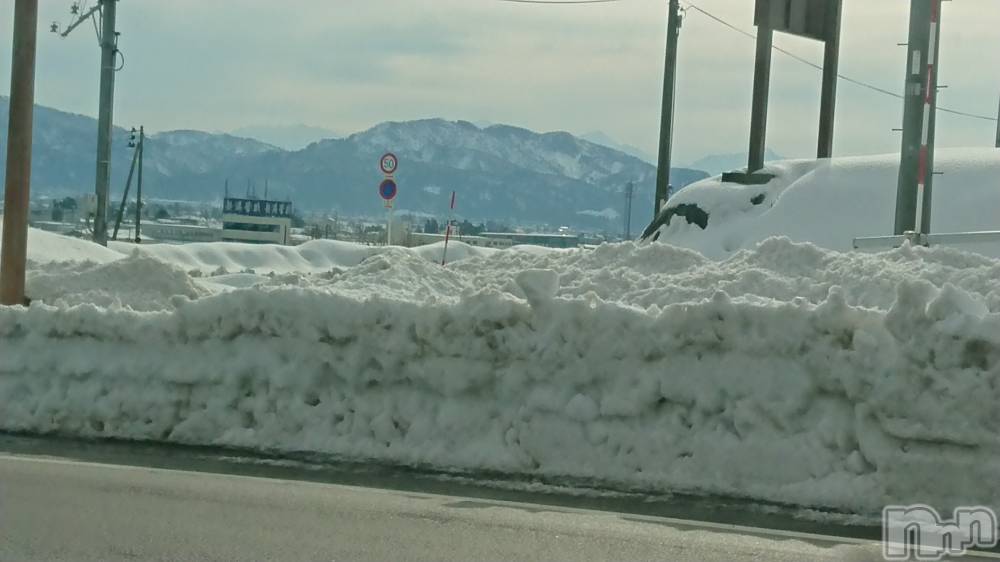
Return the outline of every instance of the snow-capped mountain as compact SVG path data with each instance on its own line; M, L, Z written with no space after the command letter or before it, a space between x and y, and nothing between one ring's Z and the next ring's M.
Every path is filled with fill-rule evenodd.
M580 135L582 139L617 150L636 157L648 163L656 164L657 159L656 155L630 144L620 142L610 136L602 131L596 130Z
M700 170L703 170L713 176L726 172L740 169L747 167L748 153L745 152L741 153L715 154L705 156L690 164L689 167ZM765 162L784 160L786 158L768 147L765 152Z
M237 190L250 181L259 187L267 180L273 196L290 198L298 208L338 210L342 213L376 215L385 211L375 189L382 178L377 166L380 154L391 150L399 157L397 209L440 215L446 213L451 190L458 193L457 215L474 220L494 219L522 223L538 223L618 230L627 182L635 182L634 219L639 222L651 216L656 167L625 153L581 139L565 132L540 133L501 124L481 128L466 121L426 120L384 123L342 139L322 140L297 151L288 151L253 139L195 131L173 131L149 135L144 156L144 191L148 196L174 199L215 200L221 197L227 180ZM33 194L75 194L92 190L95 165L96 123L93 119L38 106L36 112ZM112 198L122 191L131 158L126 129L116 128L114 137ZM706 176L700 171L674 168L672 181L679 187ZM0 100L0 119L6 121L6 98Z
M442 215L446 212L451 190L458 192L457 214L477 220L485 219L618 229L624 202L624 186L630 181L635 182L634 216L640 221L651 215L656 168L627 154L580 139L564 132L541 133L500 124L482 128L466 121L426 120L384 123L342 139L324 140L297 152L268 153L222 172L232 177L269 178L272 193L286 193L300 206L337 210L349 214L378 214L384 211L375 189L382 178L377 165L380 154L390 151L399 156L397 209ZM674 169L674 182L682 185L706 176L695 170ZM223 177L217 174L203 179L220 186Z
M245 138L224 134L216 134L193 130L174 130L150 135L147 139L143 157L145 166L152 165L165 175L173 175L178 172L185 173L205 173L224 165L234 158L245 158L280 150L278 147L249 138Z
M36 104L34 114L33 135L32 194L72 195L92 191L96 169L96 120L90 117L64 112ZM144 189L147 185L155 193L163 195L172 190L170 178L181 178L204 173L233 162L280 149L256 140L196 131L171 131L147 135L144 156ZM124 185L133 153L129 145L130 132L123 127L114 127L112 139L112 194L120 192ZM0 95L0 145L6 145L9 98ZM0 166L0 181L5 171Z
M232 135L255 139L288 150L299 150L314 142L331 138L339 138L344 136L336 131L326 128L300 124L293 125L256 125L240 127L232 131Z

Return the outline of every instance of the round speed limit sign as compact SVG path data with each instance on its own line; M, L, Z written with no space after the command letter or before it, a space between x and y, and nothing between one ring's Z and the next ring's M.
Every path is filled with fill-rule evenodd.
M385 153L380 160L380 168L383 173L387 175L392 175L396 171L398 164L398 158L392 153Z

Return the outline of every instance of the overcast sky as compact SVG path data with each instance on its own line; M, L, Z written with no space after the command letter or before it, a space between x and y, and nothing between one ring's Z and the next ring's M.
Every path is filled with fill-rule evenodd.
M599 130L654 154L656 150L664 48L666 0L624 0L609 4L544 6L485 0L121 0L117 11L126 66L117 76L115 123L125 126L144 124L151 130L190 128L225 132L245 125L309 124L352 133L382 121L435 117L509 123L541 131L562 130L578 133ZM690 9L681 34L675 160L681 164L710 153L744 151L747 143L754 42ZM1000 88L1000 0L957 0L945 3L942 25L942 105L981 114L996 115ZM65 40L47 32L50 21L70 22L69 0L41 0L36 102L72 112L97 115L99 51L93 29L82 26ZM901 92L905 58L908 0L846 0L841 73ZM768 144L789 157L814 154L820 72L775 53ZM901 101L841 82L835 151L845 154L898 151ZM994 137L995 123L943 115L939 119L939 146L989 145ZM744 29L752 30L752 0L693 0L696 4ZM0 92L8 93L13 0L0 0ZM816 63L822 60L821 44L778 34L776 43Z

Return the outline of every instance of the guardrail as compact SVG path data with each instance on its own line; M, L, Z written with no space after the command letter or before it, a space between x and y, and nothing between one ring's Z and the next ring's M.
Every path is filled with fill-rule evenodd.
M925 234L913 232L907 232L901 235L873 237L859 237L853 239L853 249L873 249L899 247L906 241L910 241L911 244L924 246L992 242L1000 242L1000 231L979 231L975 232L968 232Z

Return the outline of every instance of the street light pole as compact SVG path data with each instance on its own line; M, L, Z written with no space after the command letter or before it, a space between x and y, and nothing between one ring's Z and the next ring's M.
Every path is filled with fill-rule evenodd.
M2 250L0 254L0 305L16 305L25 304L25 282L32 147L32 139L38 0L16 0L14 7L14 18L8 134L2 241Z

